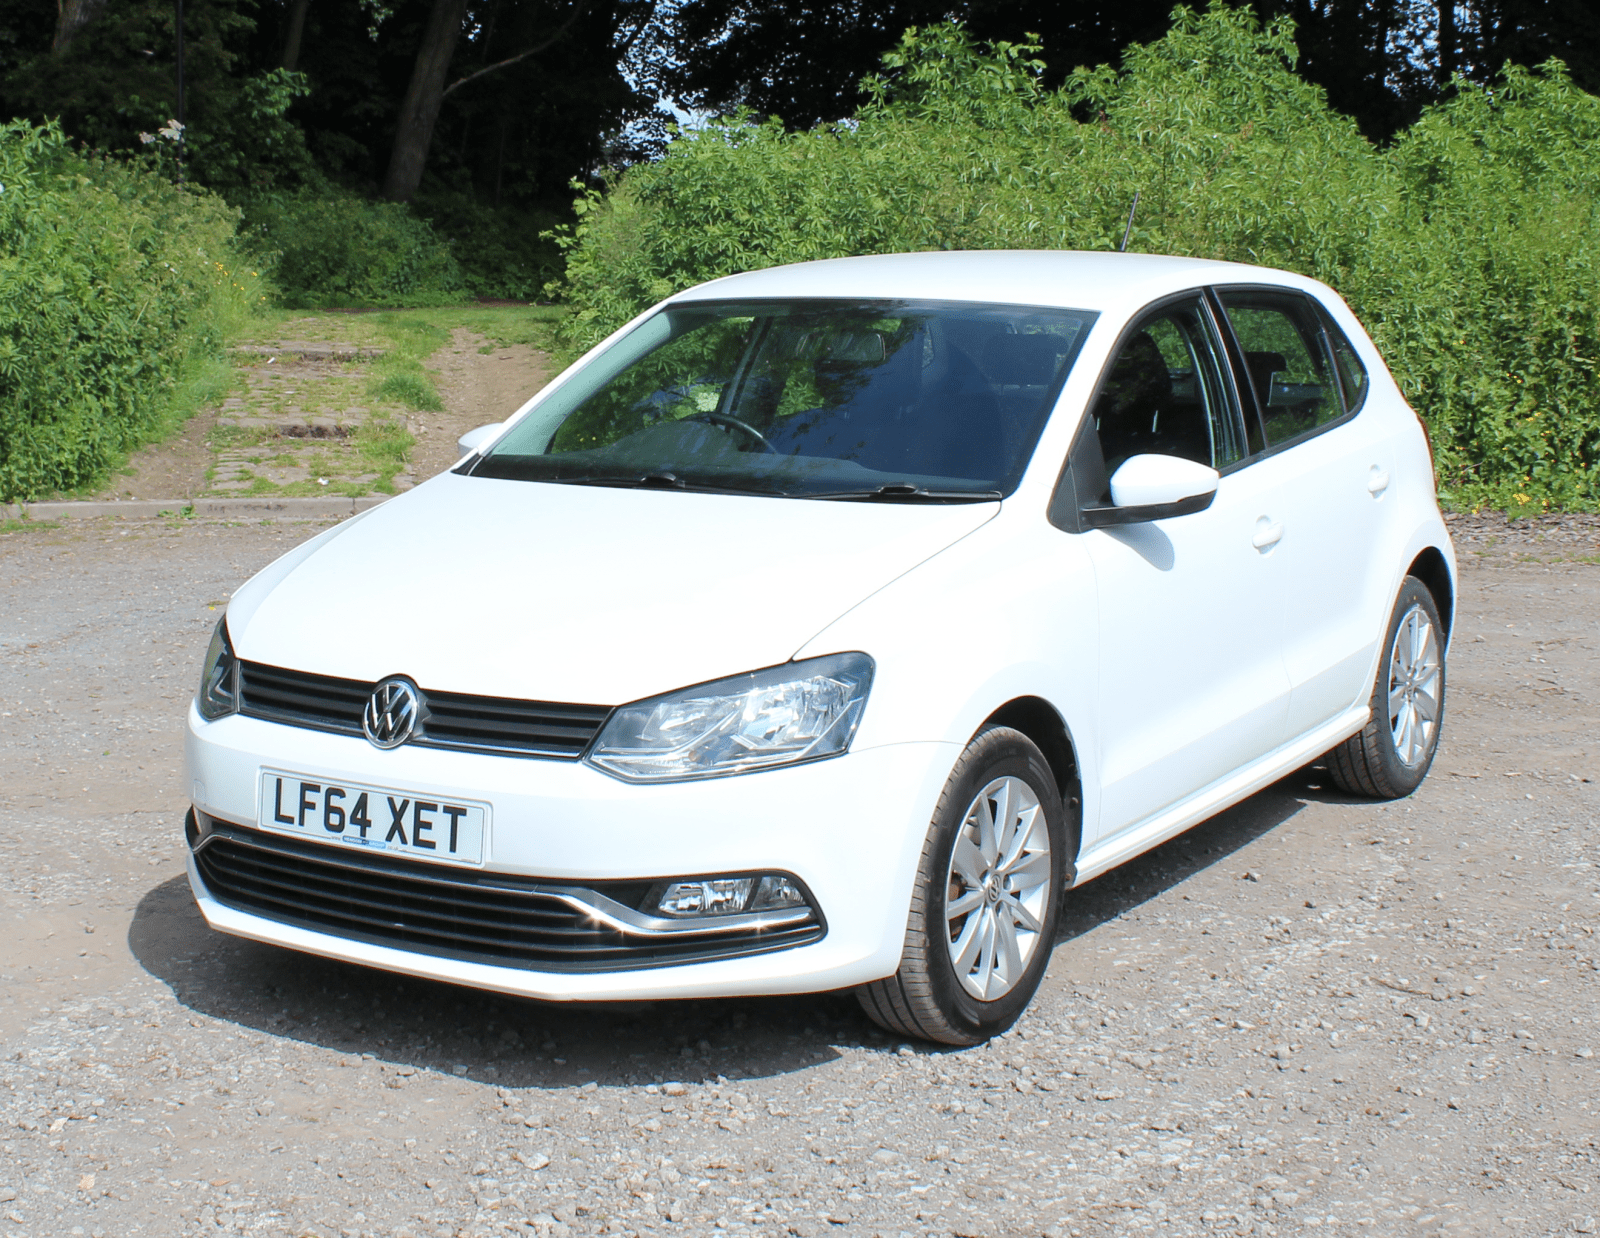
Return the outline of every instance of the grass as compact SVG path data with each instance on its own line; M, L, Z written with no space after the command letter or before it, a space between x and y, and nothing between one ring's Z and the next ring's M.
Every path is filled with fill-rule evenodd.
M549 352L554 346L553 329L569 312L563 306L488 307L468 305L392 312L395 318L420 319L447 334L457 328L463 328L483 336L498 348L525 345Z
M327 343L338 342L381 348L393 345L395 333L441 331L445 337L455 328L465 328L483 336L497 347L525 345L548 351L552 346L552 329L569 313L564 306L491 307L466 305L420 309L344 312L322 312L273 310L260 315L248 336L242 336L240 342L262 342L284 338Z
M373 399L396 402L414 410L442 411L443 404L436 387L419 364L415 370L392 368L387 373L373 379L369 386L369 393Z
M60 522L51 520L38 520L26 518L18 519L7 518L0 520L0 535L4 535L24 532L52 530L60 527Z

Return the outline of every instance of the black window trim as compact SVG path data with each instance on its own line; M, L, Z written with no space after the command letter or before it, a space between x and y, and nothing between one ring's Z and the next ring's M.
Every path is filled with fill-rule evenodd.
M1300 289L1278 285L1252 284L1211 285L1206 291L1215 301L1215 309L1229 341L1230 359L1238 371L1235 378L1241 390L1249 390L1258 423L1262 428L1262 451L1248 457L1244 463L1254 463L1292 449L1353 420L1364 406L1365 400L1353 410L1348 407L1327 333L1329 315L1316 298ZM1266 443L1263 406L1243 359L1243 351L1221 301L1222 293L1262 293L1300 299L1308 305L1321 332L1325 363L1332 376L1331 387L1342 411L1340 416L1276 444Z
M1320 301L1312 296L1311 301L1320 316L1331 352L1336 341L1342 341L1367 381L1358 400L1352 406L1348 392L1344 387L1344 379L1337 363L1337 355L1331 357L1336 382L1347 417L1352 418L1360 413L1364 407L1371 387L1372 374L1347 334Z
M1224 477L1254 462L1260 455L1250 455L1244 418L1245 402L1238 378L1237 342L1219 314L1208 287L1196 287L1158 298L1141 308L1117 337L1084 408L1077 429L1047 506L1047 518L1052 525L1068 533L1082 533L1098 526L1084 519L1084 512L1099 505L1110 481L1090 414L1124 345L1156 314L1181 303L1198 302L1202 318L1213 335L1213 342L1220 345L1227 363L1221 367L1225 397L1231 400L1230 410L1246 454L1218 471Z

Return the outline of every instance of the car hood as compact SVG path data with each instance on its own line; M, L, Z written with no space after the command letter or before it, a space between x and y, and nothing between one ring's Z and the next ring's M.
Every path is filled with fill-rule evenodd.
M559 702L612 705L785 661L813 635L870 594L985 523L1000 507L996 502L944 505L798 500L505 481L445 474L298 547L248 582L229 603L228 626L238 657L251 661L363 681L404 674L426 689Z

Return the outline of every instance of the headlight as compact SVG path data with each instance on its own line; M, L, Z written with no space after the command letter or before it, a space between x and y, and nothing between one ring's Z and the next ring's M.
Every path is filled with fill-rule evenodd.
M208 720L214 720L238 711L238 664L229 643L225 616L216 626L207 652L196 702L199 713Z
M627 782L661 782L732 775L841 755L848 749L866 701L874 669L873 659L862 653L846 653L805 660L705 684L621 707L612 714L584 761Z

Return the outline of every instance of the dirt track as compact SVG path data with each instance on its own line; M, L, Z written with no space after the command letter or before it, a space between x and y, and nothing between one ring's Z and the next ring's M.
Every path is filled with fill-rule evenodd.
M87 522L0 537L0 909L12 929L0 955L0 1235L483 1235L507 1233L800 1234L1599 1233L1600 951L1600 798L1600 568L1600 522L1579 519L1491 546L1492 522L1460 527L1465 568L1445 742L1432 776L1412 801L1391 806L1348 801L1301 773L1074 895L1043 993L1016 1031L983 1049L945 1054L880 1038L845 996L574 1009L537 1006L364 971L210 934L194 910L181 872L181 719L220 599L316 526Z

